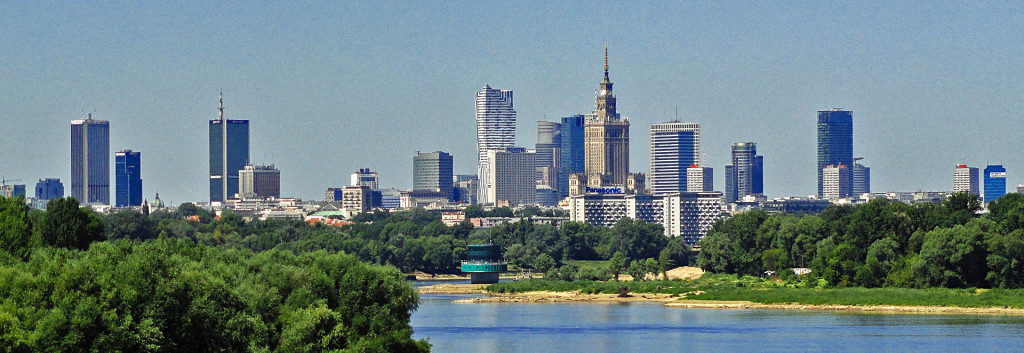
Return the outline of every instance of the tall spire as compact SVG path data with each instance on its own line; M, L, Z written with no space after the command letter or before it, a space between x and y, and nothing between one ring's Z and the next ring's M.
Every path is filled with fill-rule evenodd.
M609 82L608 67L608 46L606 42L605 46L604 67L604 78L605 82Z
M223 120L224 116L223 95L222 91L220 92L220 96L219 103L220 101L219 112L219 120Z

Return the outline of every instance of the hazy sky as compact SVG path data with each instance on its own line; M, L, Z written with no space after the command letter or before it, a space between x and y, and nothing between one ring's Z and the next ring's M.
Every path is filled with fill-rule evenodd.
M0 176L33 186L37 178L60 177L70 195L70 120L83 118L87 112L111 123L111 152L126 148L141 151L145 198L159 191L164 201L208 200L208 120L217 117L217 94L223 89L227 118L251 120L251 160L281 168L283 195L320 200L326 187L342 186L358 166L378 169L382 187L411 188L414 151L442 150L453 154L456 173L475 173L474 94L485 85L514 91L519 145L530 147L536 142L536 121L591 111L602 72L604 43L608 43L619 112L631 120L631 170L647 172L649 164L649 124L673 119L677 106L680 120L701 123L707 163L716 169L715 187L721 190L731 142L754 141L765 158L765 190L769 197L815 193L816 111L839 107L854 111L855 151L872 170L872 191L951 190L953 165L962 161L975 167L1000 162L1007 168L1009 190L1024 182L1024 156L1019 152L1024 74L1024 15L1021 3L847 3L715 2L638 4L634 2L362 2L310 4L303 2L185 2L0 2Z

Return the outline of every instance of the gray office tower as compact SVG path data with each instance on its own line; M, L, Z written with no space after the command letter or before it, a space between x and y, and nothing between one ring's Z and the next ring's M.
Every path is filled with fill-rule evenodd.
M421 153L417 151L417 155L413 159L414 182L413 189L416 191L428 191L441 193L445 195L449 200L453 200L453 159L451 155L442 151L438 151L427 153Z
M75 120L71 122L71 182L72 196L84 204L110 204L109 131L109 121L93 120L91 114L84 120Z
M852 172L853 181L851 185L852 189L852 196L857 197L870 192L870 168L858 162L864 158L858 156L854 161Z
M220 101L219 114L218 118L209 121L210 165L210 202L224 202L239 192L239 172L248 164L249 156L249 120L229 120L224 118L223 98L221 94Z
M726 165L726 202L735 202L744 196L754 194L763 194L763 156L757 156L756 143L752 142L738 142L732 144L732 165Z
M585 150L584 129L585 119L584 115L575 115L561 118L560 131L561 152L560 166L558 176L558 191L561 198L567 197L569 193L568 183L569 174L580 173L585 173Z
M538 134L536 146L536 159L537 179L540 185L550 186L552 189L557 188L558 182L558 170L561 158L561 124L554 122L542 121L538 121Z
M854 162L853 155L853 129L852 112L843 110L839 107L831 110L818 112L817 131L817 145L818 149L817 170L817 189L819 198L823 197L822 170L826 165L841 165L852 168ZM840 192L839 198L850 197L851 191ZM845 185L853 185L853 173L849 173L849 179Z

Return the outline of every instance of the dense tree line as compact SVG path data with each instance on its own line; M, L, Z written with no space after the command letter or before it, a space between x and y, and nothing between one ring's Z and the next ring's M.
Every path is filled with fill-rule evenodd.
M362 263L356 256L321 250L297 253L285 250L254 251L226 246L210 246L205 243L231 244L230 240L250 225L230 213L215 221L210 213L186 206L177 211L200 217L200 222L181 221L178 214L120 212L102 217L82 207L72 197L49 201L47 211L29 211L21 198L0 198L0 350L8 352L93 352L263 351L267 352L348 351L409 352L430 350L426 342L412 340L409 319L419 300L398 269ZM257 229L285 228L290 225L270 222L251 225ZM167 236L176 231L195 233L177 238Z
M797 216L782 214L770 215L761 211L744 212L717 224L700 243L699 266L711 272L760 275L765 271L776 271L788 275L787 269L793 267L809 267L812 271L811 277L824 279L830 285L840 287L854 286L879 287L1024 288L1024 194L1009 194L988 204L988 214L979 215L980 202L976 196L959 192L940 204L920 204L910 205L885 199L876 199L866 204L855 206L832 206L820 215Z

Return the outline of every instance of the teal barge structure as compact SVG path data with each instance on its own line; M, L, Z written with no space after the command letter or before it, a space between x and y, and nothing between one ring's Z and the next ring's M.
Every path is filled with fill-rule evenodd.
M499 282L499 274L507 271L507 262L503 261L503 254L499 245L490 244L470 245L467 248L467 259L461 263L461 272L470 274L472 284L490 284Z

